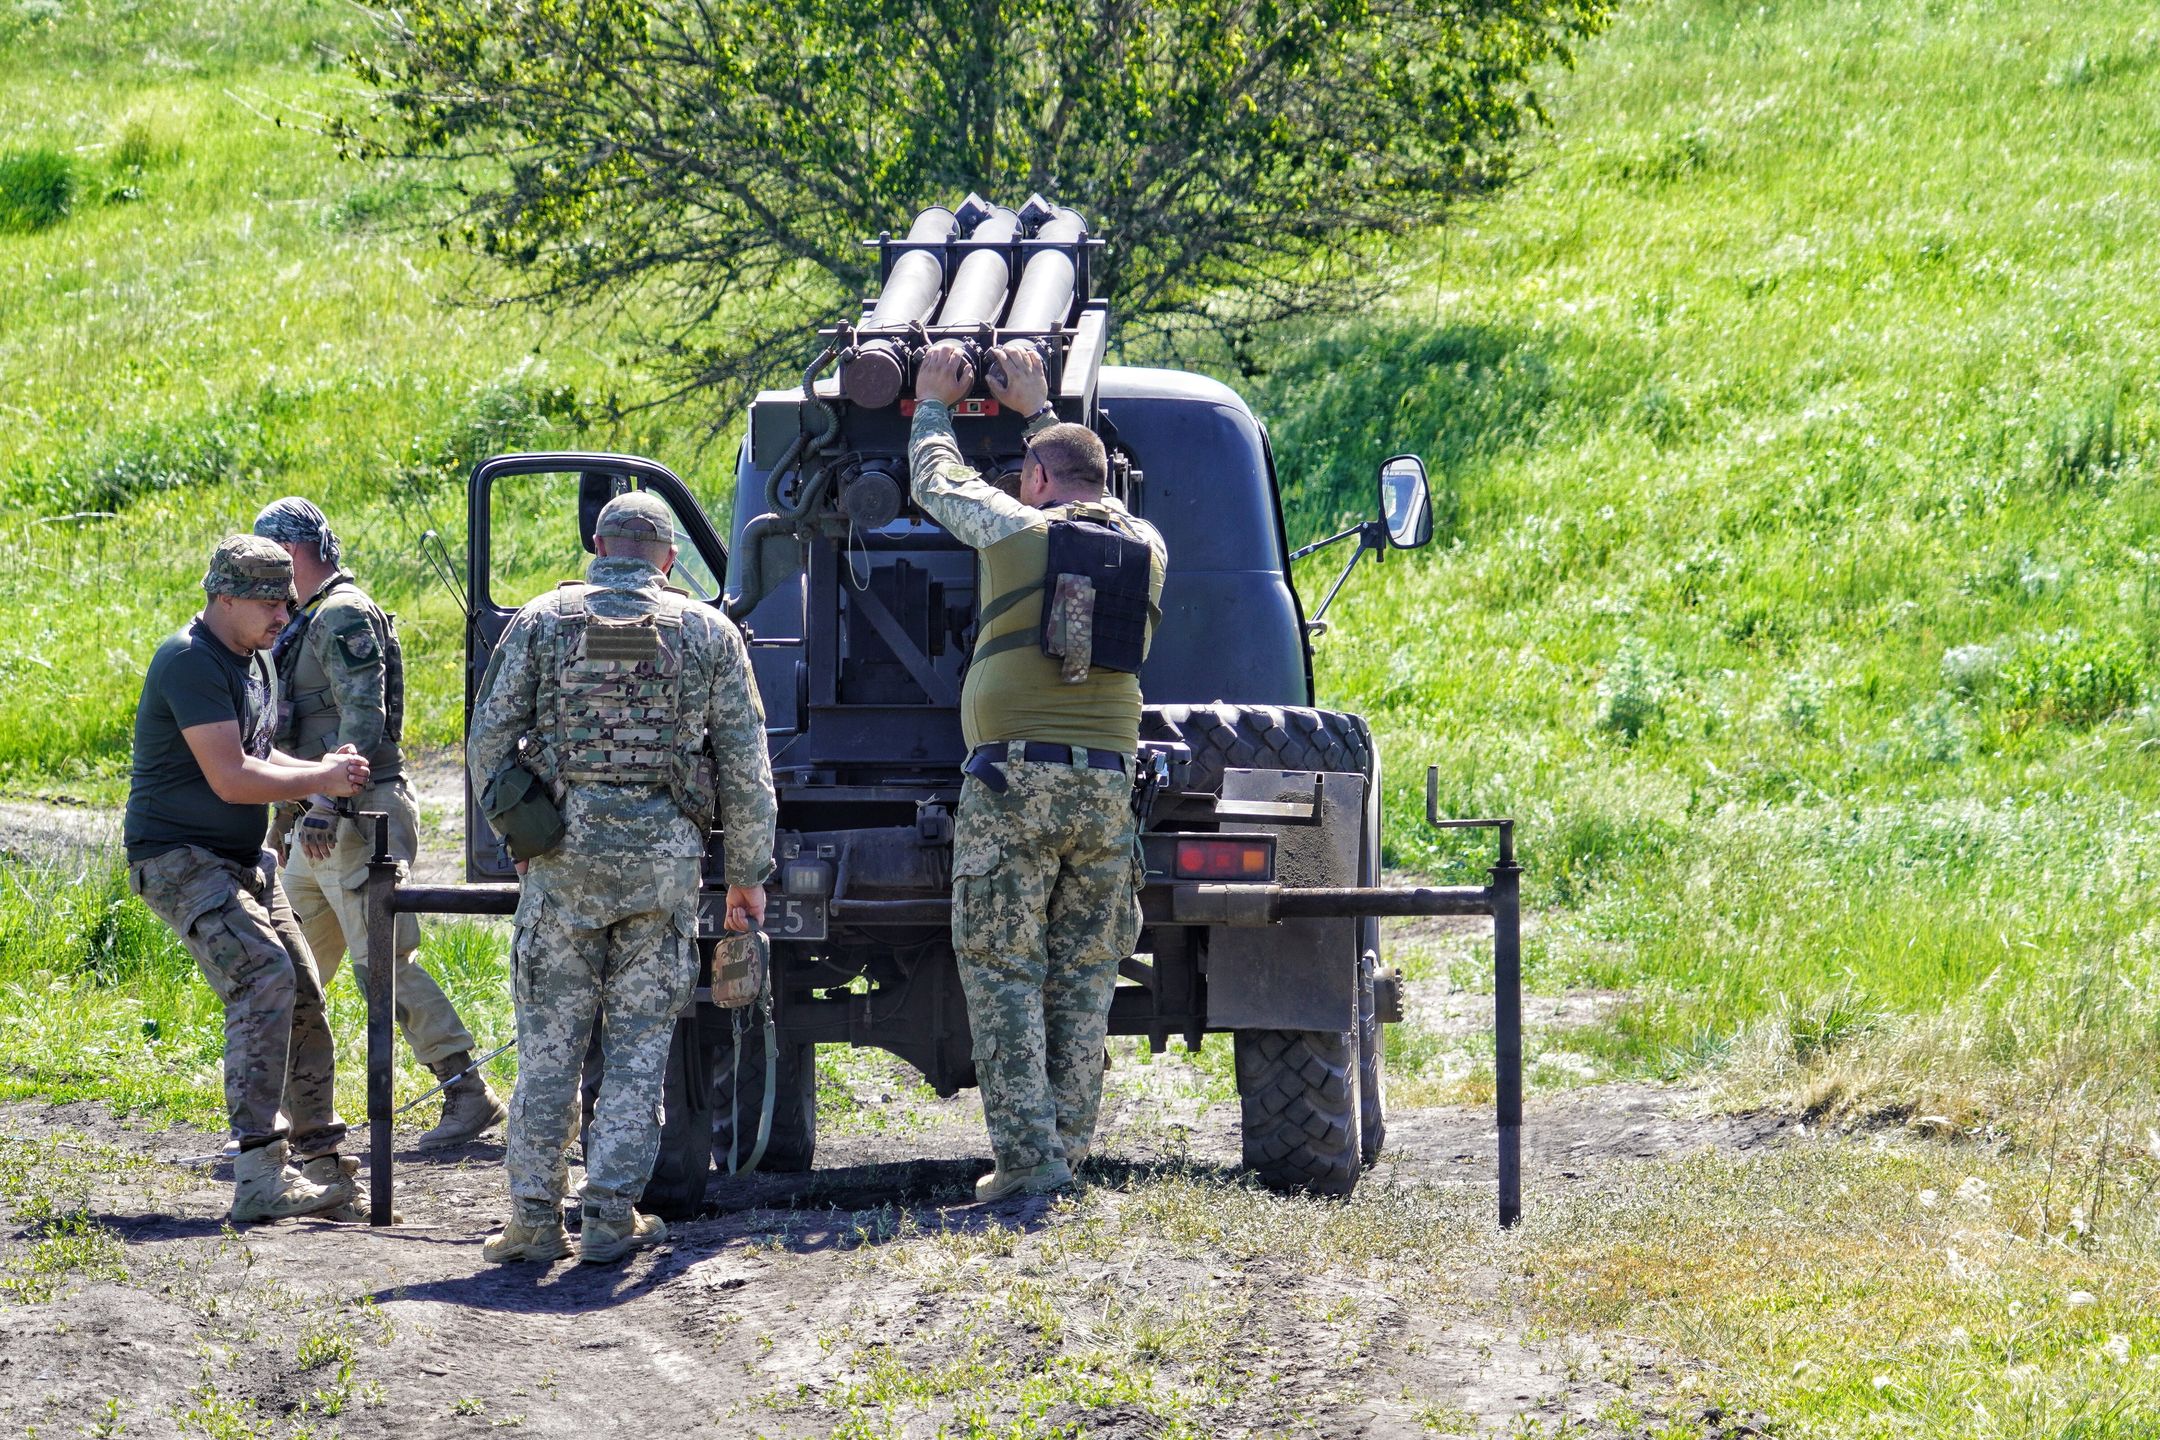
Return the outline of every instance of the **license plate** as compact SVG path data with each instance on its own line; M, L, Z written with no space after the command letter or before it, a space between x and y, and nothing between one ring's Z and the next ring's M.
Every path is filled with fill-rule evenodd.
M768 899L764 929L772 940L822 940L828 937L828 917L826 903L822 898L772 895ZM726 900L723 892L701 892L699 899L698 926L700 939L718 939L729 933L725 928Z

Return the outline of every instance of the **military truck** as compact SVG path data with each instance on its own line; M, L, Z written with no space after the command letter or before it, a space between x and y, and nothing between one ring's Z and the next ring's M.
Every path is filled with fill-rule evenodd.
M598 510L612 495L640 487L673 508L681 553L672 581L744 625L765 709L781 824L769 916L769 984L753 1005L718 1007L709 989L677 1028L661 1156L646 1203L664 1215L695 1212L715 1170L807 1171L817 1155L816 1046L878 1046L913 1064L942 1096L974 1083L970 1031L949 936L953 819L964 755L957 705L982 602L973 554L910 504L906 456L913 369L927 345L952 338L985 360L990 346L1025 341L1045 356L1058 415L1094 428L1110 450L1114 493L1162 532L1170 551L1163 619L1140 679L1145 699L1140 776L1146 870L1140 952L1122 964L1109 1022L1112 1035L1232 1045L1246 1165L1269 1186L1338 1195L1350 1192L1387 1137L1382 1026L1401 1018L1400 982L1381 954L1380 914L1497 912L1494 891L1380 888L1381 758L1364 719L1314 706L1313 643L1324 617L1304 612L1291 561L1333 542L1357 542L1328 602L1361 556L1426 545L1433 529L1424 467L1415 455L1376 456L1372 516L1303 551L1288 546L1268 431L1234 389L1197 373L1105 363L1111 314L1090 283L1102 243L1076 213L1033 197L1016 211L972 197L876 240L883 284L860 316L833 324L800 382L760 393L749 408L725 539L685 482L658 461L608 453L511 454L481 462L469 480L467 703L517 605L582 568ZM1002 412L979 382L953 422L965 456L993 477L1019 468L1022 418ZM397 909L507 909L507 889L396 890ZM508 880L509 861L468 797L468 879ZM709 980L721 912L717 836L700 920Z

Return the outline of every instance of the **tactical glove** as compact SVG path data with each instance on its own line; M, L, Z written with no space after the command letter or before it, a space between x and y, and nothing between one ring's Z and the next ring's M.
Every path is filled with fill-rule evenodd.
M320 795L311 797L308 809L295 827L295 834L302 849L311 862L320 863L328 859L335 848L339 815L334 802Z

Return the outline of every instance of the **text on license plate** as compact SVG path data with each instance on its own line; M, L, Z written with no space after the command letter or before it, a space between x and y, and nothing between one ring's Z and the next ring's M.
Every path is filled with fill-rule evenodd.
M823 898L770 895L763 929L772 940L822 940L828 937L828 912ZM725 891L704 891L699 894L698 930L700 939L715 939L725 935Z

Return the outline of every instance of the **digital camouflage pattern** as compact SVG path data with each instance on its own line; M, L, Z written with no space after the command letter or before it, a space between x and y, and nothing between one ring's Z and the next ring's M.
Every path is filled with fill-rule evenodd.
M297 758L310 761L348 743L368 758L375 781L391 781L402 774L401 740L405 696L402 649L391 617L359 588L350 573L339 570L300 607L272 650L282 686L277 746Z
M365 992L369 965L364 890L372 842L355 820L339 818L333 852L322 861L311 860L297 840L291 842L282 881L325 988L333 981L342 957L351 955L356 983ZM421 940L418 917L408 911L394 916L394 1010L396 1021L418 1060L430 1067L474 1048L474 1039L440 985L414 958ZM403 884L417 855L418 817L413 795L403 778L373 785L352 799L357 811L386 813L389 818L389 847Z
M520 754L549 783L563 812L567 832L558 848L532 859L523 877L513 954L520 1062L507 1130L506 1160L516 1219L536 1224L559 1203L567 1181L566 1151L579 1114L583 1062L595 1030L605 1037L605 1069L586 1145L585 1212L625 1226L657 1156L664 1066L672 1028L696 981L696 902L707 833L666 784L564 780L539 742L557 732L568 627L561 589L523 606L499 643L477 695L466 748L476 791ZM676 732L682 746L710 750L709 780L723 827L726 884L759 885L771 874L776 810L760 705L740 632L706 606L682 607ZM636 621L671 607L660 570L630 557L600 557L590 565L582 605L602 621Z
M675 543L676 535L673 514L667 503L658 496L646 491L629 491L611 498L596 515L594 537L614 537Z
M644 1188L658 1154L665 1062L676 1017L690 1000L699 969L695 944L699 861L615 855L585 857L560 850L533 859L523 879L513 947L513 989L519 1041L519 1072L506 1129L506 1163L515 1218L531 1226L556 1213L567 1184L567 1149L579 1121L584 1063L596 1026L604 1037L605 1066L585 1149L584 1215L624 1224Z
M555 775L546 737L553 732L553 701L559 691L563 592L558 589L521 608L495 650L475 701L466 752L475 791L484 791L491 776L519 755L549 783L566 822L565 851L586 855L629 854L689 859L704 855L707 834L665 786L563 783ZM679 748L708 751L717 822L724 830L724 880L731 885L761 884L770 874L776 812L760 702L751 677L748 653L739 631L707 606L691 604L682 611L683 653L678 730ZM660 570L641 559L602 557L590 565L584 606L602 620L633 620L658 610L665 587Z
M129 865L129 888L180 937L225 1009L224 1077L230 1127L245 1150L289 1138L292 1156L299 1162L336 1153L346 1128L334 1109L334 1049L327 1023L321 978L271 866L244 867L197 846L182 846Z
M1132 953L1140 928L1137 893L1141 878L1129 778L1124 772L1010 759L1002 764L1008 790L999 795L972 775L963 784L956 823L953 938L973 1033L973 1051L986 1119L998 1168L1009 1173L1087 1151L1100 1101L1108 1011L1119 962Z
M971 775L965 780L955 824L953 938L973 1032L978 1083L998 1169L1009 1174L1087 1150L1099 1105L1108 1011L1118 965L1138 943L1140 883L1128 773L1008 759L1002 796ZM970 745L1031 739L1132 752L1137 748L1138 690L1095 704L1076 698L1060 667L1030 646L971 668L963 698L963 730ZM985 599L1015 589L1011 578L993 585L990 549L1035 530L1047 534L1050 513L1024 504L984 480L962 459L946 405L921 400L910 433L911 488L918 504L952 534L978 551L979 592ZM1147 542L1154 560L1151 598L1158 599L1168 556L1159 534L1107 495L1099 506ZM1028 423L1030 437L1057 421L1046 415ZM1031 575L1039 588L1044 565L1036 558Z

